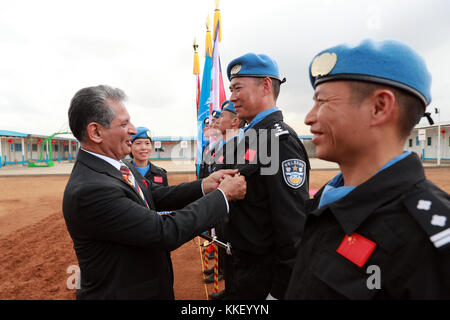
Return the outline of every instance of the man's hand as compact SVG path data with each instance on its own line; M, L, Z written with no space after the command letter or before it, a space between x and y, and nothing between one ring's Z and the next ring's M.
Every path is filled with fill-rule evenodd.
M239 176L241 175L237 174L232 177L227 175L220 184L218 188L223 191L228 201L237 200L241 200L245 197L246 191L246 182L244 176Z
M207 194L217 189L219 185L222 181L226 175L235 175L238 171L237 169L233 170L229 169L225 170L220 170L211 174L207 178L203 179L202 184L204 193Z

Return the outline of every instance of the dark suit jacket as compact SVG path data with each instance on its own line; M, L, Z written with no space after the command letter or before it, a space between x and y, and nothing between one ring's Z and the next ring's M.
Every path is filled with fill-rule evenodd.
M81 289L77 290L77 299L173 299L173 285L171 277L170 262L167 251L173 250L215 224L226 214L226 203L219 189L202 197L201 180L170 187L160 186L150 183L149 188L139 181L150 208L147 208L135 189L124 181L121 172L105 161L86 152L80 150L72 172L64 193L63 212L67 227L73 241L81 272ZM156 210L160 211L175 210L171 214L157 215ZM139 176L134 167L129 166L134 175Z

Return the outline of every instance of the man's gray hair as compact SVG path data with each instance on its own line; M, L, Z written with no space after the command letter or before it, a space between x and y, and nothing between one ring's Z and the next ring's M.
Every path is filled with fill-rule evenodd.
M73 134L80 142L85 142L87 135L87 127L89 123L96 122L109 129L112 120L114 119L115 115L114 111L107 105L107 100L119 101L121 102L126 99L126 94L120 89L104 85L97 86L84 88L78 91L72 99L71 102L68 113L70 128Z

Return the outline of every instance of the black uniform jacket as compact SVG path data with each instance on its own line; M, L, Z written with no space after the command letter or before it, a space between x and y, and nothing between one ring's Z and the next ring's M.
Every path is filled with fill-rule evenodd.
M345 197L311 212L308 216L286 297L290 299L431 299L450 298L450 241L444 246L437 248L429 237L446 230L450 233L450 196L425 179L424 170L416 154L412 153L404 159L385 169L357 187ZM354 233L364 237L346 246L345 242L355 238ZM313 208L318 206L322 188L313 201ZM342 242L348 251L338 250ZM354 261L361 265L368 256L368 260L362 266L358 266Z
M150 162L149 161L150 167L145 176L146 179L156 184L164 186L168 186L167 171L164 169L155 165Z
M276 111L263 119L252 128L246 131L244 137L235 149L234 160L231 157L227 148L228 142L223 148L226 153L226 162L235 161L233 165L227 164L220 168L237 168L241 174L245 176L247 183L247 192L244 200L230 202L230 213L226 218L224 225L225 238L230 242L233 250L243 254L267 256L273 256L272 268L274 276L270 292L274 297L283 298L292 269L296 251L294 245L299 238L303 229L305 217L304 205L309 196L309 175L310 165L306 151L294 130L284 123L281 111ZM293 187L288 185L282 167L283 162L296 159L303 162L303 181ZM265 172L260 169L266 169L275 164L276 172ZM269 153L272 145L277 146L273 155ZM264 154L270 154L270 164L265 158Z
M119 170L100 158L80 150L72 172L64 193L63 212L67 227L73 241L81 272L81 289L77 290L77 299L173 299L173 286L171 277L170 262L167 252L176 248L219 221L227 213L226 203L220 190L215 190L202 198L201 180L168 187L159 186L151 182L148 189L145 184L138 180L150 208L148 209L136 190L124 180ZM171 214L159 215L155 211L175 210ZM135 177L140 176L133 166L129 166Z

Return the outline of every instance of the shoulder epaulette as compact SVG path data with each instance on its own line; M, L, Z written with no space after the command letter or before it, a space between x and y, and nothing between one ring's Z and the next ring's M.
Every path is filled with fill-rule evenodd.
M280 122L276 122L273 124L273 128L275 131L275 137L283 136L284 135L289 135L289 131L282 125L284 124Z
M420 190L422 191L412 193L405 198L404 203L408 210L417 221L423 230L425 231L436 248L441 249L450 249L450 207L430 191L426 190Z

